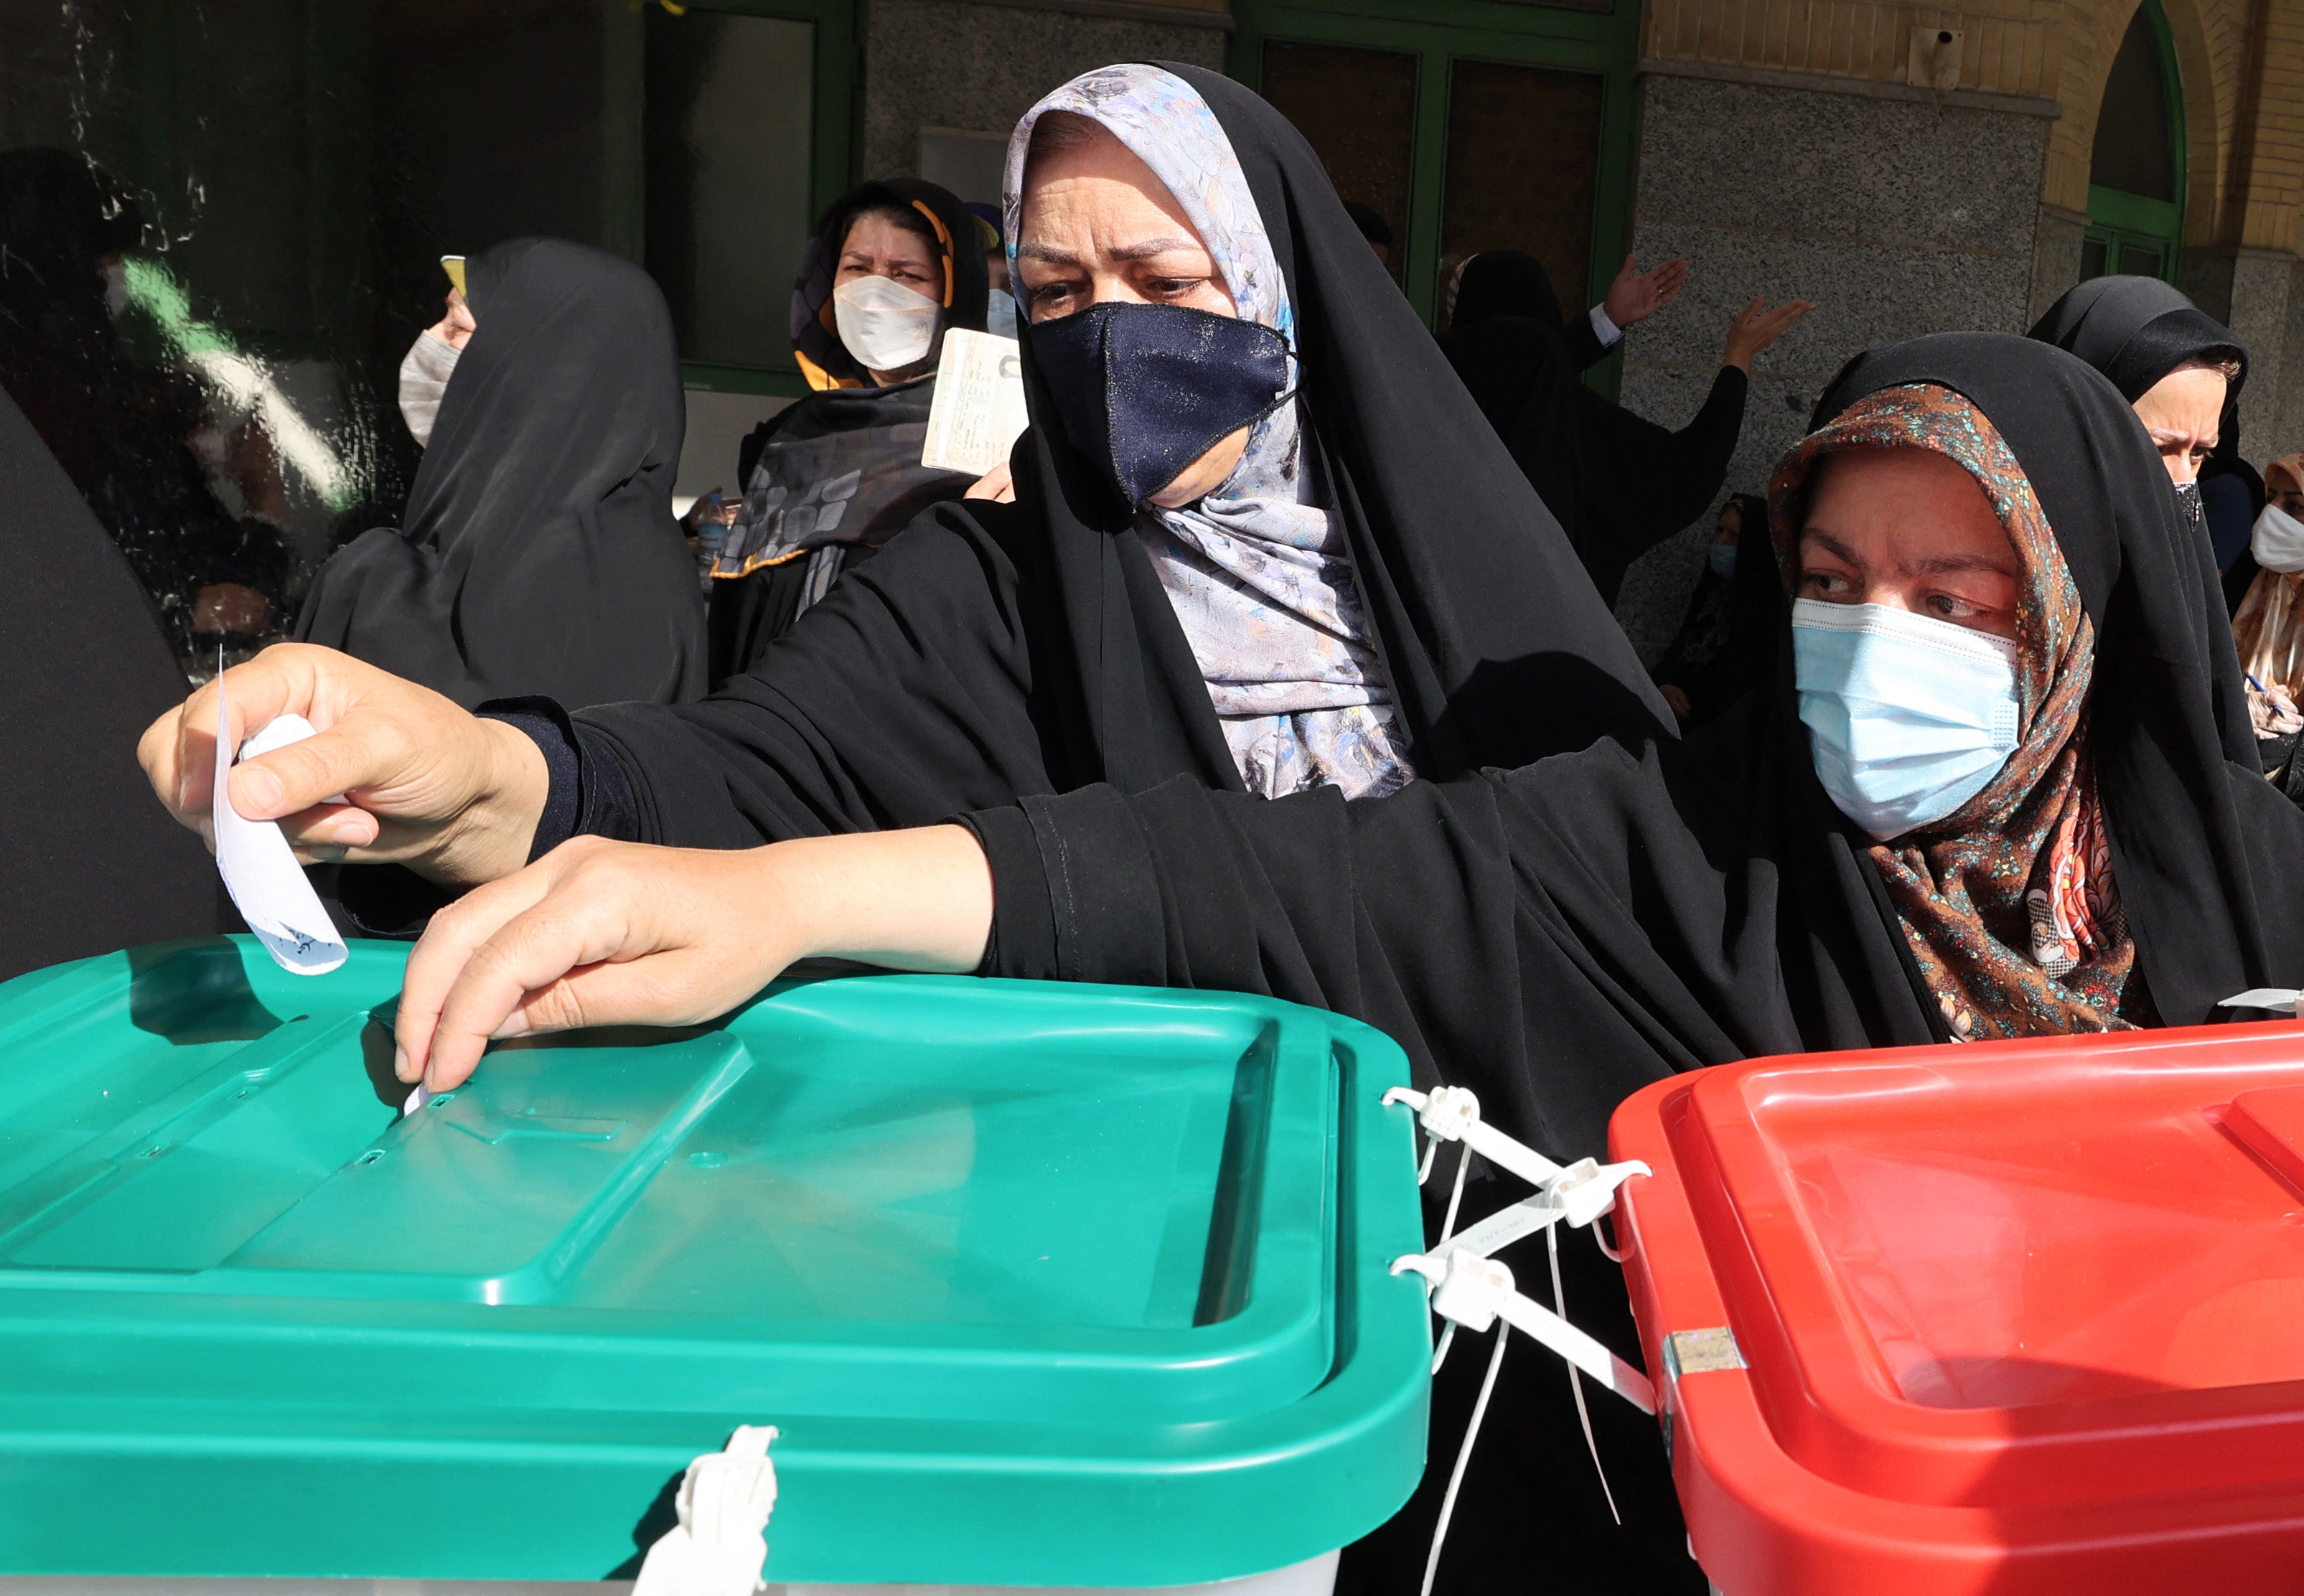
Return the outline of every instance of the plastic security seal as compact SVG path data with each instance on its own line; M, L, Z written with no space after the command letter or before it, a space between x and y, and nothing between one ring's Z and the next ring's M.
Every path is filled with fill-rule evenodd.
M1505 1325L1519 1330L1564 1358L1583 1431L1613 1515L1615 1507L1599 1458L1579 1376L1588 1376L1649 1414L1656 1414L1656 1391L1648 1377L1567 1321L1557 1251L1558 1223L1587 1228L1614 1210L1615 1192L1627 1179L1652 1173L1640 1161L1603 1165L1588 1158L1563 1167L1482 1121L1477 1095L1465 1088L1443 1086L1427 1094L1396 1087L1384 1094L1384 1104L1405 1103L1416 1110L1429 1144L1419 1170L1419 1185L1428 1178L1440 1141L1457 1141L1463 1147L1439 1240L1426 1253L1394 1259L1393 1274L1416 1273L1427 1280L1432 1311L1445 1322L1432 1365L1436 1373L1459 1326L1475 1334L1497 1327L1495 1347L1443 1499L1424 1578L1423 1596L1430 1596L1453 1507L1506 1348ZM1454 1225L1471 1156L1475 1153L1537 1186L1537 1194L1455 1234ZM1549 1310L1515 1289L1512 1272L1489 1254L1540 1230L1546 1235L1554 1301Z
M700 1456L690 1465L675 1499L678 1523L649 1548L631 1596L750 1596L765 1588L761 1576L767 1549L763 1533L777 1496L777 1483L767 1448L779 1433L775 1426L739 1426L723 1450Z

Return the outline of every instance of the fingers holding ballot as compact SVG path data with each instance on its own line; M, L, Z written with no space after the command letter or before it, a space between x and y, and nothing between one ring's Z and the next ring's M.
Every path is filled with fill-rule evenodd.
M329 649L290 643L275 646L195 692L184 705L157 718L140 739L138 756L157 795L176 819L213 843L212 807L217 747L217 697L224 696L230 737L242 741L284 715L301 716L317 734L228 766L232 808L248 820L276 820L300 861L400 862L444 884L468 884L509 874L524 864L549 783L542 756L529 738L512 727L473 716L445 697Z

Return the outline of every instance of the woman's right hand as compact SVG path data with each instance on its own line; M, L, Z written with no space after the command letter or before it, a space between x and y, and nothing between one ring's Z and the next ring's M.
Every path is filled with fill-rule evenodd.
M276 820L305 861L400 862L436 882L461 887L508 875L524 865L548 790L548 770L533 740L512 726L476 717L445 697L335 651L309 645L283 643L224 674L234 746L280 715L293 713L312 722L318 735L233 766L230 774L232 801L243 817ZM138 756L155 791L178 822L208 838L216 755L216 683L211 682L154 722L140 739Z
M1766 308L1764 298L1756 296L1732 323L1726 337L1723 365L1735 367L1749 374L1751 359L1772 345L1814 307L1814 302L1802 300L1788 300L1772 309Z

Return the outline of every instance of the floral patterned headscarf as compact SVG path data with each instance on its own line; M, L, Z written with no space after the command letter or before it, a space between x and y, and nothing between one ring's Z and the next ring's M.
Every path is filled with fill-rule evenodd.
M1919 967L1955 1039L1969 1040L2131 1028L2121 1010L2142 1006L2133 945L2121 908L2088 747L2087 709L2094 671L2094 632L2064 558L2024 471L1992 422L1965 397L1935 384L1915 384L1868 394L1804 440L1776 471L1769 491L1771 531L1788 586L1797 592L1798 540L1808 486L1825 456L1857 449L1917 448L1940 453L1965 468L1981 487L2018 556L2021 572L2017 610L2019 746L1992 782L1949 816L1869 850Z
M1392 792L1412 778L1390 685L1373 647L1343 528L1308 463L1298 401L1288 398L1254 427L1240 466L1216 491L1182 509L1139 509L1134 526L1190 645L1244 786L1267 798L1326 783L1351 798ZM1189 83L1159 67L1139 63L1102 67L1063 84L1025 114L1010 139L1004 197L1010 266L1021 323L1029 320L1015 253L1021 231L1022 181L1034 127L1050 111L1080 115L1106 129L1167 187L1204 244L1239 313L1288 340L1293 383L1297 330L1283 274L1236 155L1210 106Z

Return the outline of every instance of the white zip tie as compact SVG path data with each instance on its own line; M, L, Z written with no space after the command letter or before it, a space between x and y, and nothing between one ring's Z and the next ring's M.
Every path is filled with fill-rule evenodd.
M1495 1347L1445 1491L1428 1555L1420 1596L1431 1596L1442 1552L1460 1487L1503 1360L1510 1330L1509 1325L1500 1321L1495 1327Z
M1580 1372L1571 1362L1566 1371L1588 1448L1614 1521L1621 1528L1622 1522L1597 1448L1597 1442L1582 1388ZM1557 1246L1557 1227L1546 1229L1548 1256L1554 1293L1554 1311L1565 1320L1564 1289Z

